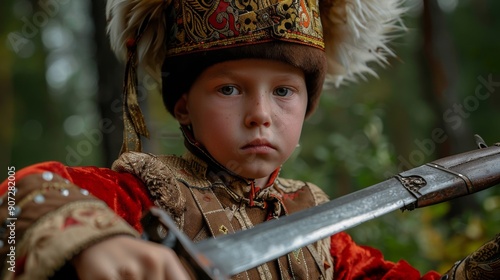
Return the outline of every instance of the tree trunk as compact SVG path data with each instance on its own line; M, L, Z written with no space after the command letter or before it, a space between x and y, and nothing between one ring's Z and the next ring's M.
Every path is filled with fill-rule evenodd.
M98 105L101 115L101 122L98 124L103 136L103 145L102 143L103 156L106 166L110 167L114 160L118 157L122 142L123 131L122 114L122 100L121 96L123 85L123 76L124 70L123 65L119 63L111 49L106 32L105 1L99 0L92 0L91 4L92 15L95 31L94 37L96 46L95 53L98 75L98 94L97 99Z
M434 155L439 158L466 151L471 149L470 143L473 142L473 136L466 120L467 113L461 107L463 97L460 96L459 83L459 75L458 71L459 67L454 44L445 20L445 16L435 0L424 0L424 7L422 20L423 40L421 73L423 82L423 95L428 104L433 110L437 120L434 127L444 129L446 136L446 140L443 144L434 143L436 148ZM458 216L470 207L478 207L472 196L451 201L451 208L450 215L454 216Z

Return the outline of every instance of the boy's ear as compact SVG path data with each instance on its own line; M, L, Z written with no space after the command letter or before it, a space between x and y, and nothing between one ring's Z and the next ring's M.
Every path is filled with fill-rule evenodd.
M175 105L174 108L174 115L178 122L183 125L188 125L190 124L189 111L187 107L187 94L183 94L178 100Z

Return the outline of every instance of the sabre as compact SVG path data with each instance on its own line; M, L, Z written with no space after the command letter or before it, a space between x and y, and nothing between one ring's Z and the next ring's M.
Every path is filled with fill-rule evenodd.
M480 191L500 183L500 142L488 148L479 136L476 136L480 149L443 158L398 174L390 179L325 203L284 217L259 224L252 228L215 238L204 240L195 244L179 230L166 212L157 208L152 208L145 220L144 238L172 247L191 270L196 279L227 279L231 276L275 259L288 253L317 241L398 209L411 210L439 203ZM166 238L157 233L158 224L169 230Z

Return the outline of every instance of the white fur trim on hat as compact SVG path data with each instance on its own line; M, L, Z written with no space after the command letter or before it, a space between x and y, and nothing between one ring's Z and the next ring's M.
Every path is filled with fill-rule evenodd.
M325 45L328 61L327 84L334 84L338 86L346 81L356 81L358 77L364 78L366 73L377 77L375 72L370 66L370 61L383 66L387 64L387 57L396 55L388 46L389 42L405 30L400 16L406 11L402 6L403 0L324 0L319 6L323 24Z

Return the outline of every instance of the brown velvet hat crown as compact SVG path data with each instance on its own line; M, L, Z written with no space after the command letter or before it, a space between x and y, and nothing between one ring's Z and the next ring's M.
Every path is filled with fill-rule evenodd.
M140 66L162 82L163 101L171 113L175 103L202 71L213 64L233 59L252 58L274 59L288 63L304 70L309 97L307 115L314 111L326 78L327 84L340 84L345 80L356 80L357 76L367 73L376 75L367 63L375 61L382 65L387 63L387 56L394 55L386 45L395 32L403 28L400 22L402 0L107 0L108 31L112 47L120 58L127 61L124 92L124 115L125 131L122 152L130 150L141 151L139 135L149 136L136 98L137 76L136 68Z

